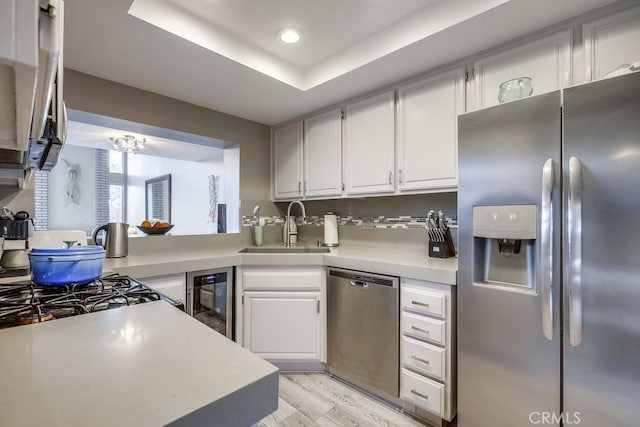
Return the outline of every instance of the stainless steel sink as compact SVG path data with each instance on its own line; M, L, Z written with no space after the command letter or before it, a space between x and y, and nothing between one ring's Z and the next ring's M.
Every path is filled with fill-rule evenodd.
M316 253L329 253L330 249L326 247L286 247L248 247L243 249L238 252L241 253L269 254L279 254Z

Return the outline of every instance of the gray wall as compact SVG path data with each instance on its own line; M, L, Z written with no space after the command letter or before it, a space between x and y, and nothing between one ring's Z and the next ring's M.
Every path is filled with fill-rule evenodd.
M96 227L96 178L95 174L96 162L95 149L71 145L65 147L57 165L49 174L48 205L48 228L56 230L83 230L89 233ZM75 177L70 177L71 171L75 171Z
M240 185L241 211L249 210L256 204L263 205L268 212L276 209L270 199L270 130L268 126L173 99L82 73L69 69L65 69L64 94L65 103L69 109L86 112L219 139L240 144ZM25 210L35 215L33 178L23 190L9 187L0 187L0 207L7 206L14 211ZM250 241L249 229L241 227L242 237L224 236L219 235L203 236L202 242L214 238L232 241ZM130 253L135 253L138 245L134 242L130 247ZM141 243L141 249L143 239L133 239Z
M270 131L268 126L173 99L68 69L65 69L64 96L67 108L131 121L215 138L240 144L240 200L270 200Z
M241 215L251 215L254 205L260 205L262 216L285 214L287 204L280 203L276 205L270 201L270 131L268 126L204 108L166 97L67 69L65 73L65 102L70 109L216 138L240 144L240 183ZM441 194L347 199L305 202L309 215L320 215L329 210L335 211L340 215L369 216L379 215L392 216L405 215L424 216L429 209L442 209L450 216L456 216L456 193ZM378 241L397 240L406 244L410 241L424 245L424 233L414 230L383 230L365 231L351 227L345 227L341 229L341 239L351 240ZM6 200L11 202L10 206L22 206L33 212L33 188L21 191L6 195ZM202 236L199 244L207 245L210 238L227 240L231 243L250 242L250 227L241 227L242 236ZM282 227L268 227L265 239L266 243L276 243L282 239ZM130 254L142 250L162 250L162 248L146 248L144 239L130 239ZM321 239L321 228L306 227L305 237L309 240ZM179 246L179 242L173 240L166 250ZM186 246L194 245L195 239L184 240Z

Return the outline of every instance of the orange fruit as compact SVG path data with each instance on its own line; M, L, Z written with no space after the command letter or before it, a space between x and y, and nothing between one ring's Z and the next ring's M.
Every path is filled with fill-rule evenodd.
M143 222L142 220L141 227L146 228L151 228L152 226L152 225L148 220L144 220Z
M153 228L159 228L163 227L161 225L162 223L158 221L159 222L156 222L153 226Z

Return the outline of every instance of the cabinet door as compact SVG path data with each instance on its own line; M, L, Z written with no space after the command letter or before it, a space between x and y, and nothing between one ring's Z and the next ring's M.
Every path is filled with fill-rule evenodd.
M616 70L620 65L631 64L640 61L640 8L635 8L597 20L588 23L583 26L583 42L585 54L585 75L587 80L597 80L602 78L610 72Z
M246 291L244 295L244 347L268 360L322 360L322 322L320 298L320 292L260 292Z
M346 193L350 195L361 194L390 193L394 191L393 171L394 167L394 92L388 92L345 107L346 109L344 133L345 157Z
M304 121L304 197L317 197L340 196L342 192L342 145L341 118L342 114L340 108L320 115L309 118Z
M403 87L398 90L397 119L397 142L398 164L397 179L400 192L404 191L455 188L457 184L457 116L464 111L464 71L460 69Z
M571 71L572 47L572 34L570 29L559 33L536 40L498 53L481 59L474 63L474 87L476 103L475 108L480 109L498 104L499 85L505 81L520 77L528 77L532 78L533 95L544 93L572 85Z
M297 122L274 130L273 141L274 160L273 169L273 177L274 199L285 199L300 198L302 194L302 122Z

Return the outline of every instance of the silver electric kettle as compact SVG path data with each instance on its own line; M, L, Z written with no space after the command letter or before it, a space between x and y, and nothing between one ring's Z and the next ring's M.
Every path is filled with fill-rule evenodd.
M104 247L107 258L115 258L126 257L128 254L128 224L116 222L118 223L110 223L99 226L92 232L92 238L96 244ZM105 236L99 242L98 237L99 232L104 230Z

